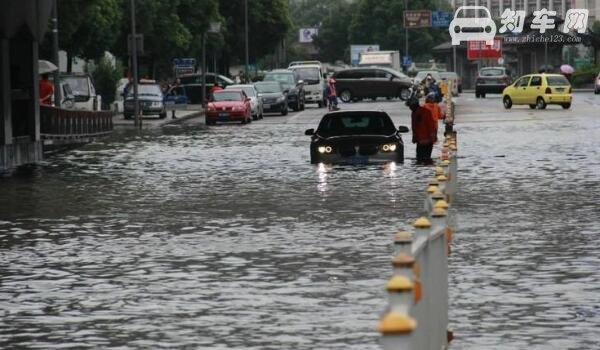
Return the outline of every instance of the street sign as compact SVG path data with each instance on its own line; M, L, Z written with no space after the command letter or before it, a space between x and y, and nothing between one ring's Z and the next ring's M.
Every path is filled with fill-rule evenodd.
M403 66L407 66L405 67L411 66L413 61L412 62L412 58L409 54L408 56L403 56Z
M356 67L359 63L360 58L360 54L364 52L377 51L381 50L380 49L379 45L375 44L371 45L351 45L350 47L351 59L351 65Z
M451 12L439 11L432 11L432 27L440 27L445 28L449 27L449 25L453 18L453 14Z
M502 57L502 38L494 38L494 45L486 45L484 41L469 41L468 43L467 56L469 60L475 60L489 58L493 58L497 59Z
M318 34L318 28L303 28L299 29L299 42L302 43L312 43L313 41L313 36L319 35Z
M175 77L178 77L185 74L190 74L196 71L196 58L174 58L172 61L173 69Z
M419 10L417 11L404 11L404 26L408 28L423 28L432 26L432 15L431 11L425 10Z
M136 47L138 54L143 54L144 50L144 38L143 34L136 34ZM132 51L131 47L132 45L132 37L130 33L127 37L127 46L128 52Z

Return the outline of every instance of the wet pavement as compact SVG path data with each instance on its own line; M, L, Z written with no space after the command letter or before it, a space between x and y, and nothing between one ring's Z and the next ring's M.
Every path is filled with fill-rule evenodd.
M201 118L144 131L120 130L109 138L47 159L45 163L0 179L0 348L70 348L319 349L378 349L377 322L386 304L385 282L390 277L391 235L421 213L423 192L432 169L414 166L414 146L406 147L407 163L390 166L330 167L309 165L307 128L315 128L325 109L310 108L285 117L271 116L249 125L204 126ZM596 331L600 325L600 274L597 270L600 228L597 207L600 167L596 140L600 139L599 96L579 94L571 112L554 107L544 111L531 111L526 107L503 111L499 97L478 101L467 93L460 98L457 118L461 159L459 165L458 228L450 261L451 327L456 332L455 349L592 348L600 341ZM381 101L342 105L345 109L382 109L390 112L396 124L410 125L407 110L400 102Z

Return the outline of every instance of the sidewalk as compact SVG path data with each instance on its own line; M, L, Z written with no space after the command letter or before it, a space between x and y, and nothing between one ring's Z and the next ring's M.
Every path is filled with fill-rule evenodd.
M197 108L193 110L176 110L176 119L172 119L172 112L168 111L166 119L159 119L157 115L143 116L142 123L142 128L152 128L161 127L166 125L178 123L182 121L203 116L204 112L201 106L191 106ZM125 128L134 127L134 119L125 120L123 114L116 114L112 117L114 128Z

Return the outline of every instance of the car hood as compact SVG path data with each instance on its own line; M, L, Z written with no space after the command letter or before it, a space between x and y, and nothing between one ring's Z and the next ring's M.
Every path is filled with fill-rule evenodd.
M375 143L396 142L397 138L396 134L386 135L354 135L332 136L328 137L321 135L317 132L317 137L325 141L335 144L350 144L348 143L356 144L371 143Z

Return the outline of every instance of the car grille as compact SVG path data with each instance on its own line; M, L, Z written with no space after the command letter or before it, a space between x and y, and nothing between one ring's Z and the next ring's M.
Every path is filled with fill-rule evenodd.
M378 151L378 147L374 145L361 145L359 149L359 154L365 156L375 155Z
M264 98L263 101L265 103L273 104L277 102L277 98Z
M357 154L363 156L370 156L374 155L378 153L378 145L372 145L366 144L368 145L345 145L339 146L339 154L344 157L349 157L354 156Z

